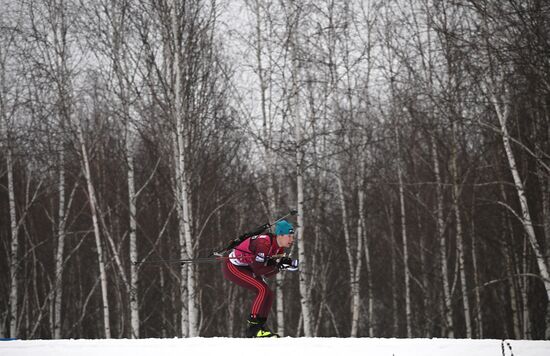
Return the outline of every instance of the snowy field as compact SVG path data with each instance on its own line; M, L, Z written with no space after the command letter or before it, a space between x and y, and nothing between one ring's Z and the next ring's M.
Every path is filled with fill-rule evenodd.
M180 356L221 355L302 356L348 356L353 355L376 356L503 356L501 340L427 339L328 338L292 338L270 339L206 338L192 338L188 339L149 339L129 340L125 339L93 340L62 340L0 341L0 356L129 356ZM504 355L527 356L550 356L550 341L540 341L506 340Z

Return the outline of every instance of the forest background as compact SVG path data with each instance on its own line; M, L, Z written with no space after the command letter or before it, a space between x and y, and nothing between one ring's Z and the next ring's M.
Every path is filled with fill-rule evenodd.
M387 0L341 1L327 0L231 1L169 0L1 0L0 23L0 337L35 338L115 338L242 335L251 296L223 279L219 266L210 264L178 264L174 260L204 256L245 231L296 208L296 241L290 253L301 261L300 273L281 273L271 283L277 295L270 322L280 334L293 336L388 337L550 338L550 3L542 0Z

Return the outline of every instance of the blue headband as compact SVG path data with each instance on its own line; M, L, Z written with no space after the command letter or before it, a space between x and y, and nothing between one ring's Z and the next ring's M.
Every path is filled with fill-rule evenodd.
M293 224L291 224L285 220L281 220L275 224L275 234L278 235L285 235L294 234L294 229L292 225Z

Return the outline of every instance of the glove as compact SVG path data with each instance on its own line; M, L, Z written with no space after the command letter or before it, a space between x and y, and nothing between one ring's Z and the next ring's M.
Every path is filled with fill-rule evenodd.
M288 257L282 257L279 261L277 265L279 269L279 270L296 271L298 270L299 261L295 259L292 259Z
M276 259L271 258L267 256L266 257L264 253L259 253L255 256L255 260L256 262L264 264L266 266L272 266L277 265L277 263Z

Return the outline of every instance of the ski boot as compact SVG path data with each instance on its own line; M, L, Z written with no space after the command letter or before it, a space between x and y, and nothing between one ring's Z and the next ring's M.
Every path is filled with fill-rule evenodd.
M272 332L264 326L267 318L255 317L252 316L247 320L248 326L246 333L247 338L271 337L277 337L278 339L279 335Z

